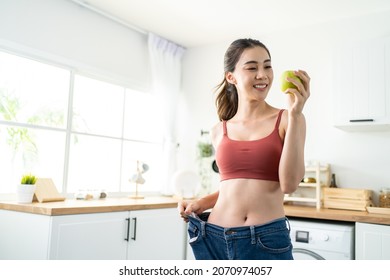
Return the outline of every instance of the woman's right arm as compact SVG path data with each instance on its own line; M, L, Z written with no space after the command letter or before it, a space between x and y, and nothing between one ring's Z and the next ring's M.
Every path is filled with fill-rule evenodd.
M214 207L219 195L219 191L215 192L197 200L189 201L180 201L178 204L178 209L181 216L185 221L188 221L188 217L191 213L200 214L207 210L212 208Z

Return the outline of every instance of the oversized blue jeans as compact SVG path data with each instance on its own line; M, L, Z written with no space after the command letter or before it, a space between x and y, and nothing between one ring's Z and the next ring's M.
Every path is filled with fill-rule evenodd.
M192 248L194 255L197 260L293 260L289 223L286 217L280 218L261 225L240 227L224 228L207 222L208 213L203 213L199 216L190 216L188 226L189 242Z

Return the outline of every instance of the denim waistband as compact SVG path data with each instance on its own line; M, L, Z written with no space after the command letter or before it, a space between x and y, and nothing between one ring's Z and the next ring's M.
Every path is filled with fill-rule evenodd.
M206 235L206 231L214 235L219 235L220 237L227 238L231 237L232 238L247 237L251 236L252 240L252 243L255 243L255 236L259 234L264 234L278 230L285 230L287 226L290 231L290 225L287 217L283 217L272 220L263 224L247 226L231 227L222 227L208 222L204 220L205 216L200 215L201 217L194 215L189 217L190 222L194 223L200 230L203 237Z

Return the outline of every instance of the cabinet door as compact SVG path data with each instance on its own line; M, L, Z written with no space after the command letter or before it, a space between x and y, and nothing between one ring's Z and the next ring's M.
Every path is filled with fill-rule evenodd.
M381 225L362 223L356 223L356 238L355 242L356 246L355 250L357 260L390 260L390 226L385 225Z
M386 76L389 75L388 62L386 58L390 49L388 40L382 38L365 43L357 44L353 46L340 48L335 52L334 61L334 85L335 119L335 126L342 128L353 127L360 128L369 127L374 128L387 127L390 123L390 116L388 112L389 104L387 96L390 92L387 92L386 85L387 81Z
M126 259L127 251L127 241L125 240L127 233L127 228L126 219L129 215L129 212L126 211L122 212L116 212L93 214L86 214L55 216L52 217L52 232L50 250L50 259L70 259L99 260L116 259L121 260Z
M45 215L32 214L14 211L0 210L0 259L5 260L5 259L18 260L43 260L48 259L48 249L50 226L50 217Z
M169 208L165 209L161 209L130 211L130 225L128 255L129 259L145 260L149 259L160 260L175 260L184 259L185 255L185 224L180 218L176 208Z

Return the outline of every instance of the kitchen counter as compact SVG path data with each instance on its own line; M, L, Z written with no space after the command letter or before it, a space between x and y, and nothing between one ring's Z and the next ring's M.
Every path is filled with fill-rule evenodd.
M0 259L19 260L137 260L159 259L164 260L184 259L185 251L185 226L177 212L177 199L170 197L146 197L142 199L131 199L127 197L117 198L108 197L103 199L91 200L82 200L70 199L60 202L47 202L43 203L35 202L28 204L19 204L14 201L0 201ZM158 234L158 238L154 238L154 233Z
M28 204L21 204L14 201L6 201L0 202L0 209L52 216L78 214L99 213L120 211L143 210L148 209L171 208L177 207L178 199L171 197L164 197L146 197L143 199L133 199L124 197L120 198L109 198L94 200L81 200L69 199L59 202L47 202L43 203L35 202Z
M143 199L132 199L124 197L122 198L108 198L96 200L80 200L70 199L60 202L52 202L40 203L36 202L29 204L22 204L12 201L6 201L0 202L0 209L52 216L76 214L98 213L109 212L151 209L168 208L173 208L177 207L178 199L173 197L146 197ZM347 210L327 209L323 208L319 209L309 206L284 205L286 216L290 218L304 218L330 220L336 221L359 222L388 225L390 225L390 215L384 214L377 214L360 211Z
M370 223L377 224L390 225L390 215L386 214L379 214L369 213L365 211L344 210L336 209L325 209L327 208L316 209L315 207L305 206L288 205L284 205L285 212L287 217L292 218L306 218L327 220L340 221L355 222Z

